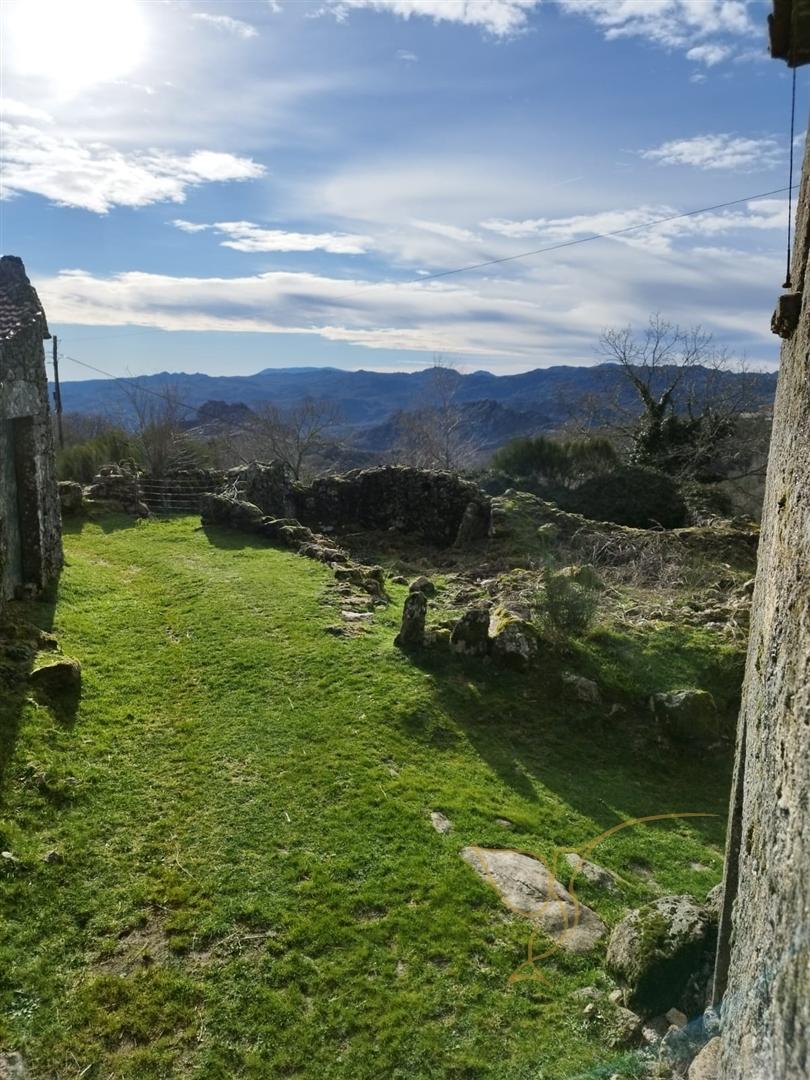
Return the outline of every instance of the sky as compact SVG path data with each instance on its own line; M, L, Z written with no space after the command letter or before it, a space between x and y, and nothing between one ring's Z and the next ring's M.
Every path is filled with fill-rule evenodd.
M81 361L116 375L174 371L245 374L269 367L328 366L415 371L439 356L463 369L507 373L554 365L597 363L600 332L629 324L640 329L655 311L683 326L701 325L736 357L773 369L779 354L768 323L785 274L786 194L749 198L788 187L790 76L785 64L768 59L765 0L148 0L4 0L2 5L0 249L22 257L60 340L64 379L96 377ZM583 244L569 242L734 200L736 205ZM800 169L807 105L805 70L798 71L796 161ZM500 259L511 260L458 273L446 272Z

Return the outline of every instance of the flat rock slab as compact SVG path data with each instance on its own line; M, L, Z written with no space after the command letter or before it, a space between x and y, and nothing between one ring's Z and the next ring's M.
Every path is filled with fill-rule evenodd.
M541 861L523 853L509 849L489 849L477 847L466 847L460 854L472 866L482 879L495 888L506 906L516 913L529 919L545 934L557 943L561 949L573 953L587 952L605 935L606 927L594 911L577 901L552 874Z

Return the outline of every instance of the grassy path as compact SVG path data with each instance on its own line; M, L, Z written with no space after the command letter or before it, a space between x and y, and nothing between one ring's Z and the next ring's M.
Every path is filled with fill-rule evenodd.
M674 810L726 811L726 765L629 752L602 715L561 703L544 677L535 681L452 665L419 668L392 649L400 604L375 617L372 632L351 640L325 633L336 612L324 600L330 573L319 565L232 534L205 533L187 518L171 523L90 522L66 537L68 562L53 620L63 650L82 661L85 690L72 724L29 702L18 719L0 704L0 723L20 729L0 795L0 846L14 855L0 864L0 1047L21 1051L36 1080L72 1078L255 1077L560 1080L588 1072L606 1059L571 993L599 978L600 957L550 960L544 982L506 983L525 955L528 925L508 914L457 855L464 845L515 846L550 858L558 846L568 851L625 818ZM628 830L600 848L599 858L627 881L619 899L581 891L609 922L651 894L651 884L632 869L643 860L662 889L702 895L720 878L722 823L710 819ZM442 810L454 823L454 832L442 837L431 828L429 811ZM31 606L30 617L46 619L47 609Z

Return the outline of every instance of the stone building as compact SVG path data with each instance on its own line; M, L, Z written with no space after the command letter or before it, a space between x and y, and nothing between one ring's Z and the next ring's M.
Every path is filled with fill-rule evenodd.
M61 528L43 340L50 337L43 307L19 257L0 257L0 602L20 595L36 595L56 579L62 566Z
M740 716L726 858L724 906L721 919L714 996L722 1005L723 1024L717 1080L805 1080L810 1074L810 259L810 144L808 140L797 209L795 241L786 293L780 298L772 327L783 338L742 709ZM794 67L810 62L810 3L806 0L775 0L771 26L771 53Z

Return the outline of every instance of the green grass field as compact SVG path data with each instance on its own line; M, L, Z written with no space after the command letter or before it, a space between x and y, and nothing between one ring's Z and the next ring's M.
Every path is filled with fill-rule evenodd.
M603 949L584 959L558 955L543 964L543 981L507 982L526 955L529 925L508 912L458 855L464 845L512 846L552 859L628 818L677 811L705 811L719 816L628 828L599 847L593 857L623 877L617 896L579 890L608 923L660 892L687 891L701 898L720 878L729 766L727 755L676 755L639 737L643 724L565 699L554 667L527 678L449 659L415 663L393 648L404 586L364 635L346 639L324 632L337 616L326 591L331 572L319 564L232 533L199 530L197 519L141 523L115 518L76 527L65 536L67 563L55 605L19 605L28 619L53 628L64 652L83 664L83 692L76 715L65 715L7 693L0 705L2 784L0 808L0 859L0 1049L20 1051L34 1078L293 1077L319 1078L480 1078L552 1080L609 1075L620 1067L585 1022L575 989L602 980ZM697 672L707 681L716 657L708 636L665 627L633 640L602 627L578 648L571 663L623 695L651 684L665 690ZM448 815L455 829L443 837L430 824L432 809Z

